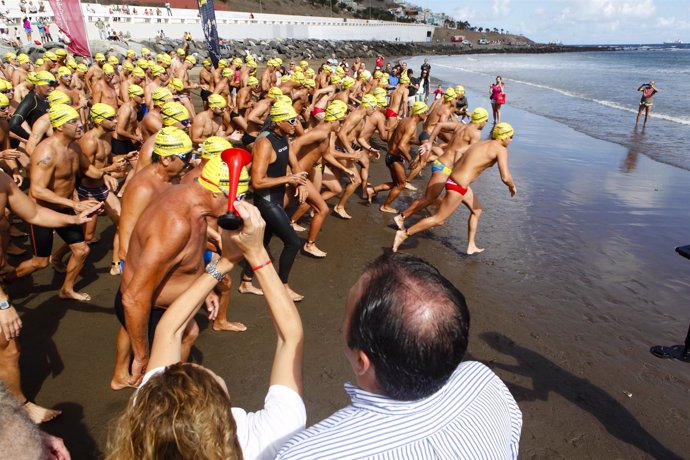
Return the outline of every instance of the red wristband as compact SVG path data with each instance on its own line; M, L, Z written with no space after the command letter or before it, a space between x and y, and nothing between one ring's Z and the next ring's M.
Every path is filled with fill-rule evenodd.
M252 271L255 272L271 264L273 262L269 259L268 261L263 264L259 265L255 267L252 267Z

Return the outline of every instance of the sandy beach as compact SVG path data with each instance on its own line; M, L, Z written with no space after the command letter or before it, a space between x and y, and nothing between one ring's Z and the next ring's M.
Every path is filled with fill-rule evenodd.
M477 242L488 250L477 256L464 256L467 211L461 209L445 226L409 239L400 249L431 260L465 294L472 314L469 359L485 362L507 383L524 413L521 458L682 458L690 445L688 398L690 391L690 365L656 359L647 351L651 345L681 343L687 329L690 262L674 254L673 247L690 243L687 227L688 172L649 160L634 150L583 135L559 123L507 106L502 117L517 129L510 150L510 164L519 195L511 199L495 168L484 173L473 187L484 207ZM110 421L118 415L133 391L114 392L109 389L118 324L111 306L120 278L108 275L110 223L101 219L101 242L94 246L76 288L92 294L91 303L61 300L56 295L63 276L46 269L7 287L23 321L21 366L25 393L39 404L64 410L63 416L42 428L65 439L74 459L89 459L103 456ZM348 403L342 384L352 377L342 350L342 321L345 296L367 262L392 246L394 231L390 217L354 198L349 207L353 221L328 217L318 246L329 253L325 261L299 255L289 285L307 297L299 306L306 332L305 388L310 425ZM237 294L234 288L229 317L249 326L245 333L213 332L202 315L197 317L203 331L191 356L215 371L227 381L233 403L248 410L259 408L266 391L275 335L262 297ZM389 179L382 159L373 165L371 183ZM399 210L415 196L406 190L396 204ZM423 190L429 172L414 182ZM469 100L480 101L479 95L468 93ZM232 280L240 280L237 268Z

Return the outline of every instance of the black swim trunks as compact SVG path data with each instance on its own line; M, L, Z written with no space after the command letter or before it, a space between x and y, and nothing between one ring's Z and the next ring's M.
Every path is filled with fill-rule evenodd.
M156 307L154 306L151 310L149 318L148 329L148 335L149 347L152 346L156 327L161 319L166 310L165 308ZM119 288L116 295L114 304L116 316L122 326L126 329L124 306L122 302L122 294Z
M124 155L134 151L138 150L132 140L129 139L121 140L113 138L111 143L112 147L112 155Z
M390 167L393 163L398 162L399 162L404 165L404 158L400 156L396 155L392 155L389 153L387 153L385 158L385 162L386 166Z
M429 139L430 138L430 134L425 131L422 131L419 135L418 139L419 139L420 142L423 142Z
M211 94L213 94L212 92L206 89L201 89L200 96L202 100L202 101L206 102Z
M244 146L247 146L255 142L257 138L247 133L244 133L241 140Z
M42 258L51 256L53 244L53 232L55 231L66 244L70 245L80 243L85 241L82 225L70 225L65 227L53 229L30 224L30 233L33 245L34 255ZM72 210L65 209L61 212L65 214L74 215Z
M79 198L83 200L88 199L94 199L100 202L104 202L107 198L109 193L109 189L104 185L98 187L92 188L88 188L80 184L77 188L77 193Z

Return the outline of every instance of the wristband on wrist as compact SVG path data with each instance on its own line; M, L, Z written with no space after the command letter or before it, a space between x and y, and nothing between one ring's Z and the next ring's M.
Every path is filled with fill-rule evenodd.
M260 265L253 267L251 267L252 271L255 272L271 264L273 262L269 259L268 261Z

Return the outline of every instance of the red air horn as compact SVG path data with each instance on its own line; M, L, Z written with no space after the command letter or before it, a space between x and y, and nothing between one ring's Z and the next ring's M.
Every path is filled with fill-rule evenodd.
M221 157L222 161L227 164L229 176L229 182L228 186L229 190L228 199L228 212L218 218L218 223L221 228L228 230L238 230L242 225L242 219L235 209L234 204L237 198L237 189L239 184L242 168L252 162L252 155L247 151L240 148L231 148L222 152Z

